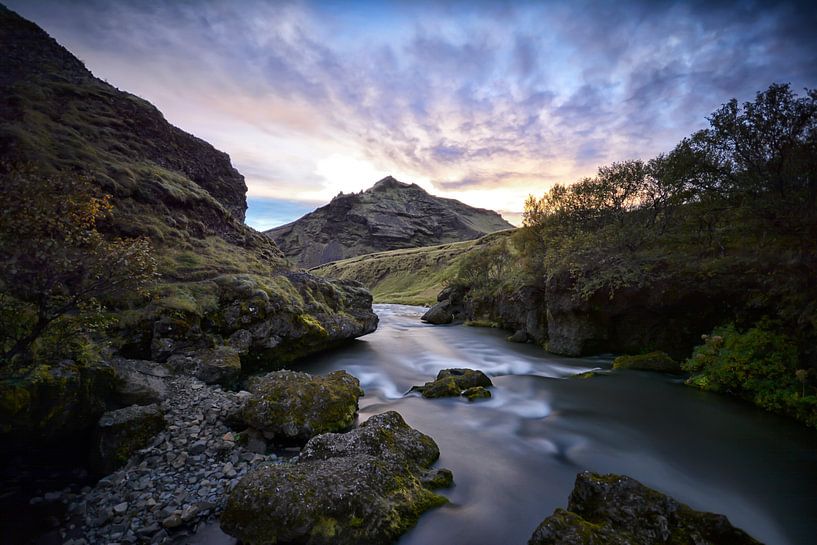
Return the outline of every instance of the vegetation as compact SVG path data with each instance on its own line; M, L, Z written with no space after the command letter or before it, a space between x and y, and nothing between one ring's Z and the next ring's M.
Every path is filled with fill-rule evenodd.
M568 286L577 300L586 302L586 308L599 308L599 296L619 302L639 290L705 308L725 321L735 322L734 329L719 329L686 365L696 374L690 384L745 397L766 408L793 415L808 424L817 422L809 394L815 384L812 369L817 368L817 285L813 282L817 263L817 109L817 90L808 90L800 97L786 85L773 85L742 106L733 99L713 113L706 128L683 140L674 150L648 161L630 160L599 168L597 175L570 185L556 185L540 198L530 197L525 205L524 226L508 242L515 256L502 250L470 256L459 278L470 286L514 286L523 283ZM733 339L727 352L712 355L714 338ZM760 342L761 332L769 337L753 349L750 341ZM732 354L740 343L742 357Z
M692 374L687 383L702 389L732 394L748 400L765 409L790 416L808 425L817 427L817 388L806 384L810 374L814 376L814 370L798 369L800 362L796 343L771 323L767 321L741 332L732 324L718 328L710 335L704 335L704 344L696 348L692 357L684 363L683 368Z
M26 167L6 171L0 191L0 259L5 265L0 271L0 329L2 333L0 358L5 365L16 366L39 355L47 359L70 357L81 359L88 356L85 335L108 325L104 311L104 301L146 294L156 275L156 264L151 253L151 245L146 238L106 238L97 229L97 224L111 216L112 206L110 195L96 196L91 181L79 175L42 175Z

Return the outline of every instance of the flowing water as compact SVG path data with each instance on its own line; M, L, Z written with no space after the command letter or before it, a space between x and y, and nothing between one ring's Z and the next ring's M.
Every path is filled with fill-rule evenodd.
M451 503L423 515L416 527L399 540L399 545L478 545L525 544L539 521L566 503L577 473L583 470L626 474L697 509L727 514L731 522L768 545L812 544L817 537L817 434L797 424L763 412L741 402L684 387L678 379L651 373L628 371L604 372L587 380L570 376L593 369L609 369L609 358L572 359L548 355L536 346L507 344L501 331L463 326L432 326L420 323L421 306L374 305L381 321L377 331L343 348L304 360L297 368L314 374L344 369L358 377L366 393L360 404L360 420L387 410L397 410L410 425L433 437L441 449L439 465L453 470L456 486L445 492ZM411 386L433 379L440 369L463 366L483 370L494 380L493 399L472 404L462 399L425 400L416 394L405 395ZM225 543L211 533L204 541Z

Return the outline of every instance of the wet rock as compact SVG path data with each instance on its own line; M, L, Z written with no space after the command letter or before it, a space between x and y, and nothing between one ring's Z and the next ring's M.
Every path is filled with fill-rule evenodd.
M130 456L138 450L146 447L153 437L165 427L165 421L162 410L158 404L143 406L133 406L106 413L99 419L92 454L92 463L95 469L101 473L106 474L125 464Z
M526 343L528 339L528 333L523 329L519 329L512 335L506 338L508 342L517 343Z
M242 541L255 544L299 542L318 544L390 543L412 526L423 512L448 501L422 484L428 469L439 456L439 450L431 438L408 426L397 412L387 412L370 418L357 429L343 434L328 433L312 438L303 449L297 463L263 466L244 477L231 492L221 519L222 530ZM425 481L446 484L444 477Z
M485 388L481 386L477 386L475 387L469 388L463 391L461 395L470 401L476 401L480 399L487 399L492 397L491 392Z
M478 387L487 388L493 385L489 377L481 371L461 368L448 369L441 370L434 381L427 382L422 386L414 386L411 391L417 391L427 398L452 397L463 395L465 391ZM469 395L485 397L490 397L490 391L487 396L480 390L471 390Z
M538 526L529 541L529 545L577 545L598 544L621 545L652 545L657 543L723 545L759 545L759 543L741 530L733 527L725 516L697 511L626 476L602 475L584 471L578 475L566 509L558 509Z
M626 369L643 370L677 374L683 373L680 363L676 361L664 352L651 352L646 354L618 356L613 362L613 369Z
M317 376L285 370L270 373L254 381L250 386L251 397L247 401L242 412L243 421L252 428L260 432L269 440L286 443L304 443L316 434L346 430L353 424L358 408L358 398L363 395L358 379L343 371L337 371L324 376Z
M447 300L445 301L439 302L430 308L421 318L422 321L432 324L439 325L452 323L454 318L452 313L450 310L450 304Z

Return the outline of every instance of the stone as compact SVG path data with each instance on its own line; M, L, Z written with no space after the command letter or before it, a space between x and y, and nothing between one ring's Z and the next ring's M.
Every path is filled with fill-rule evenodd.
M119 515L123 514L127 511L128 507L128 503L127 502L123 502L114 506L113 509L114 513Z
M173 513L166 518L162 522L162 526L167 529L177 528L183 524L183 521L181 515L177 513Z
M476 401L480 399L488 399L492 397L491 392L484 387L480 386L476 386L467 389L463 391L461 395L470 401Z
M220 521L223 530L245 543L272 543L307 542L314 545L325 544L391 543L412 526L423 512L448 501L423 485L436 481L424 479L439 456L439 450L432 439L407 425L397 412L388 412L372 417L355 430L343 434L327 433L313 437L306 445L296 463L261 466L243 477L231 492Z
M354 422L358 407L358 398L364 395L357 378L343 371L337 371L324 376L313 376L308 374L284 370L270 373L252 382L250 388L252 395L245 404L241 414L242 421L274 442L302 444L317 434L348 429Z
M436 325L452 324L454 318L453 314L450 310L450 305L448 301L439 302L431 307L421 318L421 321Z
M634 355L626 355L615 358L612 365L614 369L625 369L642 370L678 374L683 373L680 363L676 361L664 352L657 351L644 354Z
M478 387L487 388L493 385L489 377L481 371L461 368L447 369L441 370L434 381L427 382L422 386L415 386L410 390L420 392L425 398L453 397L459 396L469 389ZM490 397L490 391L487 396L476 390L472 390L469 395L477 396Z
M241 362L239 349L230 346L220 346L215 348L205 348L185 354L174 354L168 358L167 363L177 373L183 373L197 378L208 384L216 384L231 385L236 384L241 372Z
M581 545L594 544L617 545L652 545L658 543L724 545L761 545L742 530L733 527L725 516L697 511L626 476L597 474L586 471L577 475L576 483L568 502L567 510L558 509L537 527L528 543L532 545Z
M130 456L138 450L146 447L154 436L164 428L166 424L161 407L156 404L144 406L133 406L105 413L98 421L91 458L92 464L96 471L102 474L106 474L125 464Z
M528 339L528 333L523 329L519 329L512 335L506 338L508 342L517 343L526 343Z
M121 358L113 358L110 363L116 374L117 379L116 392L117 400L124 405L146 405L160 402L167 397L167 388L165 380L170 374L170 370L161 364L150 361Z

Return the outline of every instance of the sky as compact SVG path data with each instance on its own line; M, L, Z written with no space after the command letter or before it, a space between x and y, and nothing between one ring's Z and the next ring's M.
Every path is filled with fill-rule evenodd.
M796 91L817 86L817 10L802 2L675 2L622 0L618 2L343 1L279 2L252 0L0 0L38 24L81 59L96 76L154 103L172 123L226 151L249 185L247 223L261 230L293 220L342 192L361 191L387 175L418 184L432 193L501 212L507 220L518 224L526 195L542 195L552 184L573 182L614 161L651 157L671 149L682 138L706 125L706 116L729 99L749 100L772 83L791 83Z

